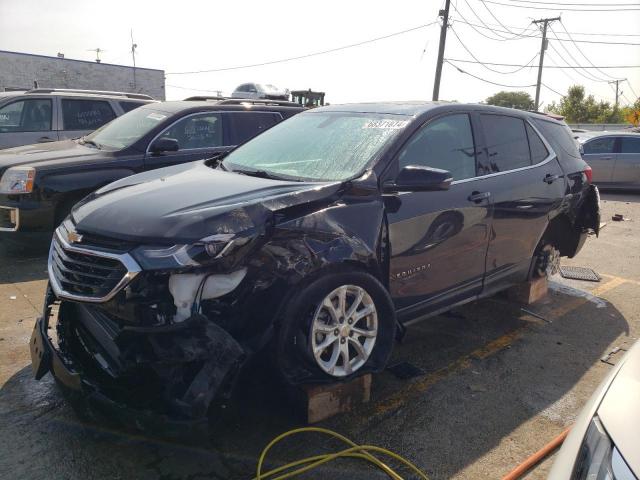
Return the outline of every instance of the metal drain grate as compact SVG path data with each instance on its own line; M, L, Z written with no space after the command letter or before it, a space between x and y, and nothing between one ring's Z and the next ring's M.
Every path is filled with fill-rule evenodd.
M601 279L600 275L592 269L583 267L567 266L560 266L560 273L563 278L579 280L586 281L599 282Z

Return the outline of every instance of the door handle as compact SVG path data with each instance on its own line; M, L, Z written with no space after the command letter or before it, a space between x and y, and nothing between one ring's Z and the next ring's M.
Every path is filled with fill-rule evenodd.
M604 156L606 157L601 157L602 160L610 160L614 157L610 156Z
M550 184L559 179L563 177L562 175L557 175L547 174L543 179L545 183Z
M482 192L474 191L468 197L469 202L479 203L490 198L491 194L490 192Z
M55 140L49 137L43 136L38 139L38 143L42 143L51 142L55 141Z

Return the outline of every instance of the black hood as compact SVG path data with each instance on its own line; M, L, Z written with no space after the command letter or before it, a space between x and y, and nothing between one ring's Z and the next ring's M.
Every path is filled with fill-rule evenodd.
M211 168L204 161L200 161L152 171L128 177L113 183L95 192L74 208L72 215L77 231L143 243L190 243L211 235L221 233L239 233L254 229L261 229L277 210L319 200L335 194L341 186L341 182L321 183L306 183L259 178Z
M35 144L0 150L0 172L4 172L8 168L16 166L27 166L38 167L38 166L55 164L63 162L72 163L85 161L91 159L95 159L105 153L96 148L80 144L74 140L65 140L56 142L44 143Z

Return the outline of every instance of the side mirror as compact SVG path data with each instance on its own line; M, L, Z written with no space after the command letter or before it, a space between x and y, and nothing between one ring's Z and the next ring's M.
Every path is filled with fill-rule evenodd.
M174 152L179 150L179 144L177 140L173 138L159 138L151 145L150 150L152 153L157 154L164 152Z
M401 169L394 181L386 182L383 187L385 192L411 192L428 191L445 190L449 189L452 179L451 172L444 170L430 167L414 165L409 165Z

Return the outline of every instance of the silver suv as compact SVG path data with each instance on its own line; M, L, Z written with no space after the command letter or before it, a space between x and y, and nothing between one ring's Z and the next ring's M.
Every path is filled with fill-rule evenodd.
M231 96L232 98L255 99L285 100L289 100L290 94L289 89L281 89L271 84L249 83L238 85Z
M100 127L115 118L146 103L153 101L152 97L142 94L84 90L48 89L41 88L25 91L0 92L0 149L45 142L81 137Z

